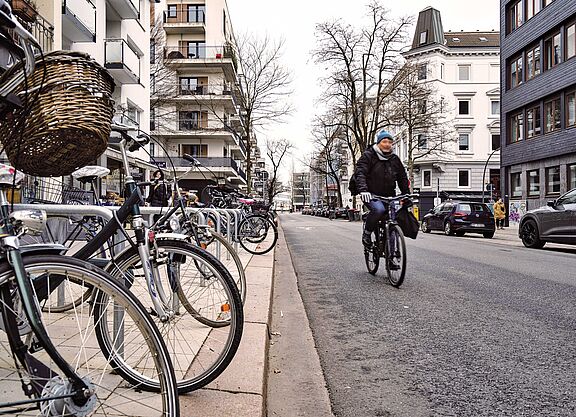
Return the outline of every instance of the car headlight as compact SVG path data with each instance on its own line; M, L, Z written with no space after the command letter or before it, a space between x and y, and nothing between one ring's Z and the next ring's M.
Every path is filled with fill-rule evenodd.
M169 221L169 225L170 229L174 232L178 231L180 228L180 223L177 217L176 216L172 216Z

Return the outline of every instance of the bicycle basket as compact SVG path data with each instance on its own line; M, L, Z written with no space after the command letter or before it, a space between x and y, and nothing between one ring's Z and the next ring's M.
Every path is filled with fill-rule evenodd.
M24 180L21 184L21 190L22 202L27 203L60 204L95 204L93 193L68 184L61 178L53 177L45 178L26 176Z
M106 149L110 133L110 125L115 107L111 97L115 85L107 71L85 53L66 51L54 51L38 60L35 72L17 88L16 93L25 105L21 107L6 109L0 114L0 137L11 165L28 174L45 177L68 175L78 168L86 165L98 158ZM23 71L20 62L3 75L3 80L15 71Z

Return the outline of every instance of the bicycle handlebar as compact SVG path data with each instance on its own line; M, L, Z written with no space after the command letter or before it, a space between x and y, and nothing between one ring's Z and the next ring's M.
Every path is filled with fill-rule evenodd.
M383 201L391 202L394 201L398 201L407 198L411 199L414 198L419 198L419 194L405 194L393 197L388 197L380 196L373 194L372 193L372 198L377 199Z

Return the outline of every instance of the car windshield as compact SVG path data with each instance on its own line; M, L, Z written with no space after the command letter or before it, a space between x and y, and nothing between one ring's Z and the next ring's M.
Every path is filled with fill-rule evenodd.
M573 189L561 197L559 198L557 203L558 205L571 204L576 204L576 189Z

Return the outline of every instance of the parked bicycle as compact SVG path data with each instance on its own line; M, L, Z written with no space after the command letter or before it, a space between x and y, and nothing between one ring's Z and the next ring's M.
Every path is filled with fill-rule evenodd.
M380 220L377 227L374 232L375 238L372 245L368 247L364 246L364 253L367 270L370 274L375 275L378 270L380 263L380 259L384 257L387 277L391 285L397 288L401 286L404 280L406 272L406 248L404 235L400 227L395 221L396 205L401 202L408 205L412 204L410 198L418 197L415 195L402 195L394 197L383 197L372 194L372 198L379 200L385 203L387 210L385 218Z

